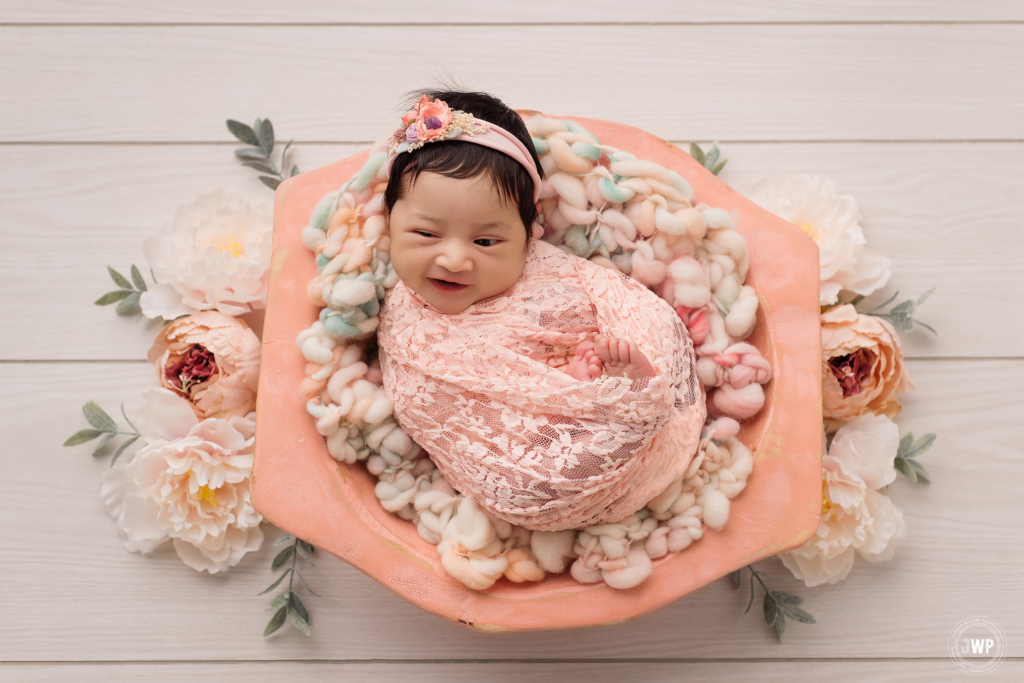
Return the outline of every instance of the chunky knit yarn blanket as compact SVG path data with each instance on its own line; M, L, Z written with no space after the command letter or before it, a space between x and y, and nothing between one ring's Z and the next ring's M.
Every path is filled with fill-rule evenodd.
M705 396L697 376L693 344L676 311L654 292L622 273L574 255L539 239L531 239L525 268L519 280L502 295L479 301L457 315L443 314L400 281L383 301L377 337L383 384L398 424L428 453L451 485L496 517L527 529L549 531L581 528L619 520L642 508L683 474L698 449L706 412ZM657 371L657 377L633 380L605 375L589 382L580 381L563 372L578 344L599 334L636 341Z

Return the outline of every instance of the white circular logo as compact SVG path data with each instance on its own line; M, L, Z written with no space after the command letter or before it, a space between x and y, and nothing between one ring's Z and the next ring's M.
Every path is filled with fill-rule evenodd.
M960 621L952 631L949 638L949 649L950 657L959 669L970 674L986 674L996 669L1006 655L1006 639L1001 627L994 621L986 617L971 617Z

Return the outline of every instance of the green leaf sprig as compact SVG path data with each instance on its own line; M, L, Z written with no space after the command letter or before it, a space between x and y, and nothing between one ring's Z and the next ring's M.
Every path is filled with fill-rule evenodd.
M95 301L96 305L105 306L118 302L116 313L120 315L128 315L139 312L139 305L141 294L147 291L147 285L138 268L133 264L131 268L131 282L116 270L108 266L108 272L119 289L107 293Z
M785 581L797 580L793 578L778 578L755 570L752 565L746 565L746 569L750 570L750 599L744 614L748 613L753 603L755 595L754 583L755 577L765 591L762 607L763 616L767 626L774 627L779 643L783 642L786 626L786 616L802 623L815 624L817 620L810 614L799 606L805 599L779 590L769 589L761 576L774 580ZM732 572L732 584L734 590L738 590L741 583L742 568Z
M689 147L690 155L703 166L717 176L727 163L728 159L723 159L719 162L720 150L715 143L707 154L706 154L697 143L691 142Z
M888 300L868 312L867 315L889 319L895 329L902 331L910 331L916 323L937 335L936 330L922 321L914 319L912 315L915 309L921 306L929 297L936 288L934 287L920 296L916 301L909 299L895 306L887 313L880 313L876 312L894 301L900 292L895 292ZM865 297L859 295L850 302L856 307Z
M315 546L288 533L282 533L274 542L274 547L293 542L276 555L272 562L271 570L276 571L291 559L291 565L273 584L257 595L262 595L269 592L278 586L287 575L289 579L288 589L276 597L264 610L277 610L266 626L263 635L265 637L280 629L286 619L297 629L306 635L310 635L310 618L307 610L293 588L294 577L298 576L304 588L317 597L322 597L310 588L295 568L296 560L300 555L313 566L312 557L315 553Z
M79 445L100 438L92 452L93 456L99 456L112 440L119 435L123 435L131 437L123 442L114 450L110 465L112 466L117 459L125 450L139 439L141 435L125 413L123 403L121 407L121 414L133 431L129 432L119 431L117 424L95 401L90 401L83 405L83 411L86 418L93 428L80 430L67 439L64 443L65 447Z
M927 451L932 445L936 438L936 434L932 433L927 434L915 442L912 431L901 438L894 462L895 468L913 482L920 480L926 483L930 482L930 477L925 468L915 458Z
M233 119L228 119L226 123L229 130L237 139L250 147L235 149L235 156L244 161L243 165L271 175L262 175L258 178L272 190L276 190L283 181L300 173L298 165L292 165L289 175L285 176L286 162L286 154L293 141L289 141L284 147L280 159L280 171L273 162L271 156L275 146L274 130L270 120L257 118L252 127Z

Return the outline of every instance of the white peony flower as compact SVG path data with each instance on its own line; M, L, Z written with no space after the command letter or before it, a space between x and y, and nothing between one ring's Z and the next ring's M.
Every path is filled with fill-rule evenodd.
M893 464L898 446L899 436L897 426L885 416L866 414L853 419L837 431L827 455L823 456L822 507L820 523L814 536L802 546L779 556L783 564L808 586L836 583L846 578L857 554L870 562L891 560L898 545L906 536L906 527L902 512L888 497L876 490L894 481L896 474Z
M229 419L208 418L200 422L186 400L165 388L147 390L134 423L146 442L127 466L116 466L102 479L101 493L110 513L117 521L118 532L124 546L130 552L148 553L171 539L177 552L187 565L199 571L220 572L236 565L246 553L259 549L262 544L261 516L251 504L248 486L252 468L255 436L255 413Z
M833 182L804 174L793 176L773 176L759 180L741 191L747 198L805 231L818 244L820 257L820 305L829 305L837 302L840 289L866 296L884 286L891 276L891 260L868 249L860 224L861 216L852 196L837 194Z
M144 242L144 253L157 283L141 296L140 304L146 317L170 319L212 309L234 316L265 307L267 282L272 248L272 214L267 206L252 207L240 196L219 189L178 208L174 221Z

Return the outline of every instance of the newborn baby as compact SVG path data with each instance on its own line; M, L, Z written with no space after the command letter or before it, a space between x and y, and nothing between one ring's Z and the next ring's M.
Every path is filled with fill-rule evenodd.
M428 452L449 483L498 518L535 531L579 528L619 520L644 506L684 472L696 451L705 414L691 342L675 310L650 290L622 274L573 255L539 239L535 205L540 185L538 166L524 122L499 101L476 94L444 93L444 104L474 111L473 121L459 120L463 128L490 121L488 135L503 138L491 146L481 132L392 154L385 200L389 227L391 263L400 279L381 306L378 342L384 385L399 425ZM439 111L425 95L414 112Z

